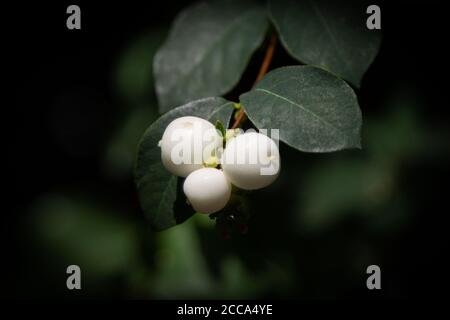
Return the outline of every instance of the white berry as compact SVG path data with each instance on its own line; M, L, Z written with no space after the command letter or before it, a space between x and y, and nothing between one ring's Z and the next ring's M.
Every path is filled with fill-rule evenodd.
M202 164L207 161L212 156L216 156L218 148L222 148L222 138L217 131L212 123L200 118L191 116L176 118L168 125L159 144L161 148L161 156L162 162L166 169L177 176L185 177L195 170L202 168Z
M265 187L275 181L278 176L280 168L280 157L278 148L274 141L267 136L260 133L252 132L242 134L228 141L221 160L222 168L226 176L231 183L242 189L249 190L253 190Z
M230 199L231 193L231 185L222 171L214 168L202 168L189 174L184 183L183 188L184 192L193 208L198 212L208 214L216 212L224 208Z

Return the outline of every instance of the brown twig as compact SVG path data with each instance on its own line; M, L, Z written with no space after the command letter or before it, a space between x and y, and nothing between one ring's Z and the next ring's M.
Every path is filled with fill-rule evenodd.
M267 72L268 70L273 57L277 41L277 37L275 33L273 33L270 39L269 45L268 45L264 59L254 84L252 85L255 86L257 82L261 80Z
M273 57L277 41L277 37L275 33L273 33L270 39L268 47L267 47L263 62L260 68L259 72L253 85L253 87L255 86L257 82L261 80L267 72L268 70ZM236 128L244 121L245 121L245 117L246 115L244 110L241 106L241 109L237 112L239 113L236 119L231 128L231 129L235 129Z
M242 108L237 111L239 113L236 119L231 128L232 129L233 129L237 128L244 119L245 115L245 113L243 109Z

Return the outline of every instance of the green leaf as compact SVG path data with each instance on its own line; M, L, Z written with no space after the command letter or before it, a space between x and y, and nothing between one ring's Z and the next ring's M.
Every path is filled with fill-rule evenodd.
M338 75L359 87L363 76L374 59L379 49L381 41L381 31L367 29L366 24L367 15L366 10L367 6L361 3L357 5L341 2L308 0L304 1L286 0L271 0L269 4L269 9L272 20L280 36L282 44L293 57L304 63L320 66Z
M219 131L223 138L224 137L226 136L226 130L224 126L220 120L217 120L215 126L215 128Z
M164 167L161 161L161 154L158 143L162 136L165 129L170 122L178 117L189 116L197 116L213 122L219 120L223 123L228 125L233 111L233 103L221 98L206 98L200 100L194 101L174 109L165 114L155 121L145 132L139 144L135 170L135 180L138 190L141 205L153 229L157 231L163 230L182 222L188 218L186 212L175 212L174 207L177 190L177 177L168 172Z
M240 96L240 100L251 121L260 129L279 129L280 140L299 150L307 152L329 152L349 148L360 148L360 133L362 121L361 114L355 94L349 85L332 74L322 69L310 66L290 66L273 70L262 79L253 90Z
M154 68L156 83L156 88L161 112L165 112L179 105L193 100L210 96L219 96L228 92L237 84L249 61L252 54L262 44L268 24L264 8L258 5L244 1L211 1L198 3L184 10L176 19L167 40L157 53L154 60Z

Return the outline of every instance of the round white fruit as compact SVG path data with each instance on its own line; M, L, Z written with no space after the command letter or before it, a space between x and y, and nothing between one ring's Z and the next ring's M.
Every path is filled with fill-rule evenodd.
M162 163L168 171L178 176L185 177L195 170L202 168L202 164L207 161L212 156L217 155L217 149L222 147L222 138L217 131L213 124L201 118L190 116L178 118L172 121L167 127L160 142Z
M230 199L231 193L231 185L222 171L214 168L203 168L190 173L184 182L183 189L185 194L193 208L198 212L208 214L216 212L224 208Z
M222 168L226 176L231 183L242 189L249 190L253 190L265 187L275 181L278 176L280 168L280 157L278 148L275 142L267 136L260 133L252 132L242 134L228 141L221 160Z

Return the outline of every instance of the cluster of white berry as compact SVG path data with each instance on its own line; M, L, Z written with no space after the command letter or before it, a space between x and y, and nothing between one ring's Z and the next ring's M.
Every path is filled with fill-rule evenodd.
M186 177L183 187L184 192L190 203L197 212L209 214L219 211L225 207L231 197L231 183L240 189L253 190L265 187L272 183L277 178L280 167L280 159L278 147L272 139L265 135L255 132L237 134L235 129L228 131L226 135L226 147L223 151L223 137L212 123L197 117L188 116L175 119L167 127L160 142L162 163L169 172L181 177Z

